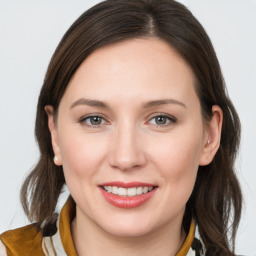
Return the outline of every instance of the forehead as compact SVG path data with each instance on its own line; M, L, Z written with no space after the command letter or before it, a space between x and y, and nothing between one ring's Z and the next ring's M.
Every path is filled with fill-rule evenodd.
M86 58L77 70L70 81L64 96L71 101L81 97L97 98L108 101L120 99L123 103L125 99L134 101L139 99L143 101L160 98L169 97L174 97L178 100L187 95L195 94L194 86L195 82L194 74L189 66L171 46L159 38L145 38L141 39L132 39L108 45L96 50Z

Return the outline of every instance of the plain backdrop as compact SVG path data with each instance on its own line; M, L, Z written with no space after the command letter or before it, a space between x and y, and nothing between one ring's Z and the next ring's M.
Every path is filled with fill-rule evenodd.
M16 0L0 0L0 123L0 200L1 204L0 211L0 233L8 229L18 227L28 223L23 213L19 200L19 191L25 176L36 162L38 158L38 151L34 136L34 125L37 100L49 60L62 36L68 28L81 13L99 1L72 0L46 0L42 1ZM187 6L203 25L211 38L222 68L230 96L240 116L242 124L242 140L240 154L236 164L245 199L244 209L237 239L237 254L252 256L256 254L255 232L256 228L256 174L255 170L256 164L256 63L256 0L185 0L181 2ZM60 205L66 199L63 195Z

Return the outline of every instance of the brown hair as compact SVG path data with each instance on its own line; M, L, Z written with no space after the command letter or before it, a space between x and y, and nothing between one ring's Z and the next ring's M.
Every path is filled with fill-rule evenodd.
M53 164L53 153L47 121L47 117L44 107L51 104L57 113L60 101L71 78L79 66L89 54L102 46L131 38L146 37L157 37L169 43L191 67L197 79L195 86L201 105L203 117L208 120L212 117L212 105L219 105L223 112L223 123L220 147L212 163L207 166L199 167L196 183L191 196L187 203L184 219L185 227L193 215L198 225L200 234L207 250L207 255L234 255L235 237L241 214L242 198L240 187L234 171L234 164L240 140L240 124L238 116L227 94L219 63L212 45L204 29L187 8L172 0L109 0L100 3L89 9L76 20L63 37L56 50L50 62L41 91L38 102L35 130L35 134L39 145L41 155L38 163L26 179L21 190L21 199L24 210L30 220L40 223L44 220L53 216L59 196L65 183L62 167Z

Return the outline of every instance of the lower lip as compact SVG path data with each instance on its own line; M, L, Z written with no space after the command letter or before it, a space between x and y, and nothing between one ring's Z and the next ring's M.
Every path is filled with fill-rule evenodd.
M134 208L140 206L149 200L153 196L156 191L157 188L155 188L149 192L144 194L134 196L130 197L119 196L111 193L109 193L102 188L100 186L100 189L105 199L111 204L117 207L122 208Z

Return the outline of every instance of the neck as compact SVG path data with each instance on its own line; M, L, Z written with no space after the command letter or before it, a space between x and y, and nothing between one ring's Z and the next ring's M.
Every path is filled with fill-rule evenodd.
M112 256L119 255L126 256L130 255L137 256L143 255L152 256L158 255L165 256L174 256L178 251L184 242L186 235L183 229L181 228L182 224L182 218L176 219L171 223L169 223L163 227L160 227L153 231L144 235L138 236L117 236L107 232L89 219L80 218L77 214L71 225L72 236L77 252L79 256L94 256L99 255Z

